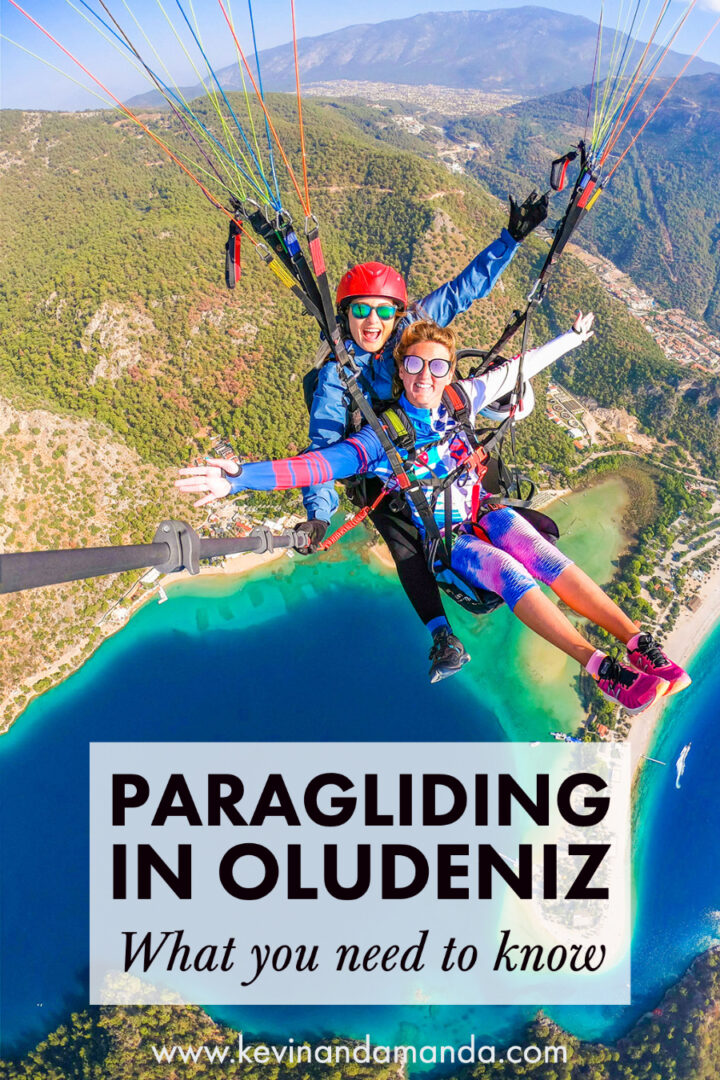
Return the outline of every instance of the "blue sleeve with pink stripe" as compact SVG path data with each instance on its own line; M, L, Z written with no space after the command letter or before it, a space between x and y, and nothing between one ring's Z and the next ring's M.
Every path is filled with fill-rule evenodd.
M243 490L279 490L307 486L345 477L372 472L374 467L384 456L380 443L371 428L365 427L356 435L318 451L310 451L296 457L263 462L243 464L241 475L229 479L231 494Z

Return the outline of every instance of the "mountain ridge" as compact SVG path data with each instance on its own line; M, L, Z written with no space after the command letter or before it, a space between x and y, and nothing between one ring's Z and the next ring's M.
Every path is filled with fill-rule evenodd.
M720 206L714 179L720 154L720 75L709 73L681 78L627 157L582 228L583 239L665 303L681 307L716 330L720 329ZM499 197L525 183L545 183L548 161L578 141L588 109L588 86L514 105L493 114L450 121L445 134L458 142L478 146L465 168ZM664 81L650 88L619 145L626 146L667 87Z
M298 39L301 85L344 79L417 85L424 84L508 93L531 98L588 82L593 70L598 24L586 17L533 6L479 11L434 12L372 24L356 24L321 35ZM260 66L265 90L290 91L295 89L293 46L289 43L260 52ZM217 70L218 79L225 89L242 90L242 81L236 64ZM662 66L663 75L676 76L688 56L670 50ZM137 107L161 104L157 90L133 97L127 104ZM691 73L720 72L720 66L696 58L687 70ZM204 92L200 83L183 90L193 96ZM608 56L601 57L601 76ZM621 35L616 48L622 48L625 38ZM642 42L636 43L634 49L644 47Z

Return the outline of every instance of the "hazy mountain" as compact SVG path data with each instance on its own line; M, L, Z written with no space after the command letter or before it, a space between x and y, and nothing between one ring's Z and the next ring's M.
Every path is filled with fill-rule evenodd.
M587 83L592 73L598 26L590 19L539 7L531 6L503 10L430 13L376 24L354 25L320 36L300 39L298 46L302 83L343 79L431 85L501 91L523 96L536 96ZM294 90L295 82L292 46L288 44L260 52L260 65L266 90ZM237 65L221 69L218 76L224 88L243 89ZM670 51L664 63L663 74L676 75L686 57ZM697 60L690 66L690 72L720 71L720 66ZM160 99L154 91L131 100L134 105L157 104ZM610 57L610 48L606 49L601 72ZM200 93L199 85L189 92Z

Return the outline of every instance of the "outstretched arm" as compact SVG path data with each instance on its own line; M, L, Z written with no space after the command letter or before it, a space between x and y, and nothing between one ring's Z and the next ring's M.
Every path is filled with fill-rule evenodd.
M579 312L571 330L547 343L526 353L523 368L524 380L528 380L571 350L586 342L593 334L594 314ZM487 373L471 381L473 410L478 410L488 406L511 392L517 381L519 366L519 355Z
M479 253L460 274L421 300L417 306L417 317L429 317L441 326L447 326L456 316L469 308L474 301L485 296L491 291L500 275L510 263L519 245L547 216L548 195L538 196L534 190L521 204L511 198L508 226L502 230L499 238Z
M505 228L499 238L484 249L453 279L444 284L420 301L418 305L418 315L423 318L428 317L441 326L446 326L459 314L467 310L475 300L482 298L490 292L501 274L510 263L519 245Z
M378 457L379 443L370 429L363 429L358 435L320 451L310 451L293 458L244 464L239 474L230 477L219 462L210 462L204 467L193 467L180 470L181 477L174 485L187 493L202 495L193 505L201 506L242 490L279 490L301 487L367 472Z

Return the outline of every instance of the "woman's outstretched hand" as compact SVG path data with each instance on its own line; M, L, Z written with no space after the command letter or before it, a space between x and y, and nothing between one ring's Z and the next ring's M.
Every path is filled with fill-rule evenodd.
M236 462L223 459L216 459L208 458L204 467L189 467L180 470L180 479L175 481L175 486L182 491L189 494L206 493L192 505L199 507L208 504L226 496L230 493L230 485L227 475L238 476L242 470L240 465Z
M571 329L581 336L583 342L587 341L594 333L593 327L594 321L594 314L592 311L585 314L579 310L576 313L576 318Z

